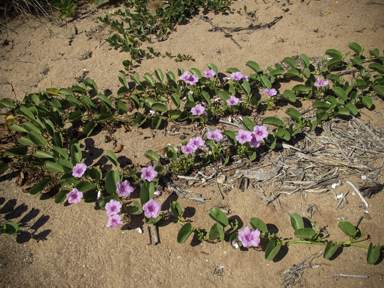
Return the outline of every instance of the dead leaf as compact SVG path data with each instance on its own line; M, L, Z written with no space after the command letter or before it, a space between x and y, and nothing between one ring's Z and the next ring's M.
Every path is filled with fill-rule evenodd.
M37 184L36 182L34 183L33 183L22 186L22 191L25 193L29 193L29 190Z
M114 153L118 153L122 151L124 147L124 145L120 144L118 144L113 151Z

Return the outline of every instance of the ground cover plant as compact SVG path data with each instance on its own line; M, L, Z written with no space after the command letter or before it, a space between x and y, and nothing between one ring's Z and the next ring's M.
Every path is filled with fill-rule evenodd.
M118 78L122 86L114 96L99 91L95 82L89 78L70 88L50 88L43 92L28 94L20 104L4 98L0 103L6 110L6 126L9 131L9 138L15 142L15 147L6 150L2 155L1 173L5 173L8 169L25 170L42 176L29 193L35 195L48 188L58 186L60 191L55 197L56 204L67 200L70 205L82 201L96 203L108 215L107 227L116 227L144 213L144 222L149 225L164 221L171 221L182 225L177 237L178 243L184 243L193 232L200 241L228 241L233 248L259 247L261 241L266 241L265 258L272 261L283 246L298 243L325 245L324 258L328 259L335 255L340 247L354 246L368 249L367 263L377 264L383 248L380 244L367 246L357 244L366 235L348 221L341 221L338 226L349 237L348 241L334 242L324 238L324 234L313 222L313 228L305 227L302 217L296 213L291 216L291 222L298 240L287 240L269 230L260 218L252 218L249 225L239 232L237 221L229 221L226 215L218 208L211 209L209 215L216 223L209 229L194 228L190 223L181 222L182 208L177 201L171 202L170 213L160 213L161 204L154 199L173 175L186 175L195 167L204 167L211 164L225 166L240 156L250 162L258 160L261 149L274 149L279 141L289 141L305 130L313 130L335 117L359 117L361 107L372 108L372 95L384 96L383 77L384 71L383 58L378 49L369 51L369 57L363 57L364 48L352 41L349 45L354 54L349 58L340 51L329 49L324 54L331 56L331 60L323 59L318 63L312 63L307 55L301 53L300 58L284 57L287 68L278 63L263 72L255 61L249 61L245 64L251 70L247 73L236 68L229 68L222 74L214 64L209 64L204 73L195 68L188 70L178 69L177 76L172 72L163 73L159 68L154 71L156 81L149 72L143 75L145 82L141 81L138 72L130 76L133 82L129 83L123 70ZM155 164L145 167L132 166L126 169L121 168L114 152L108 151L105 156L116 168L103 174L103 168L85 166L79 139L73 137L73 130L81 130L80 137L88 137L98 128L112 129L118 125L161 128L173 121L184 121L198 125L205 125L210 121L225 121L229 123L238 117L242 126L236 125L238 130L218 130L208 131L206 139L199 137L192 138L180 148L168 146L165 158L148 149L145 156ZM260 125L255 125L252 119L253 111L269 110L283 103L295 103L309 100L313 99L312 108L316 109L315 119L306 119L296 108L287 108L286 113L291 119L288 123L277 117L265 117ZM279 84L299 79L302 83L280 92ZM353 77L348 82L335 72L346 71ZM140 190L139 200L130 199L131 193L136 189ZM5 225L3 229L4 234L11 230Z

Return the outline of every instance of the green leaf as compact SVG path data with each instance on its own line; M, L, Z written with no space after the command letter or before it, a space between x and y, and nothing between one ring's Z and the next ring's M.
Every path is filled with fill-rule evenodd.
M241 86L244 91L247 95L249 95L251 91L250 85L248 81L242 81Z
M260 71L260 67L258 63L254 61L248 61L246 64L246 66L250 67L254 72L258 73Z
M175 159L173 160L177 159L177 154L173 146L171 145L169 145L166 150L166 154L169 159Z
M296 101L296 95L290 90L285 90L283 94L282 95L283 98L291 102L291 103L295 103Z
M18 234L20 230L19 226L15 223L11 222L5 223L0 234L3 233L10 235L18 235Z
M310 228L300 228L302 229L295 230L295 232L294 233L297 238L304 239L311 239L316 235L316 231L314 229Z
M9 129L16 132L26 133L29 131L24 128L18 125L14 124L10 126Z
M150 76L152 75L146 72L145 74L144 72L144 77L147 82L152 86L154 86L155 82L152 76Z
M309 91L313 90L312 89L312 87L300 84L296 85L292 88L292 90L293 92L297 92L301 93Z
M268 229L266 225L261 219L257 218L252 218L250 221L250 223L252 227L255 231L257 229L262 233L268 233Z
M287 108L285 112L287 114L292 117L295 121L300 121L301 117L301 113L297 110L294 108Z
M21 146L14 148L6 149L2 156L2 157L6 157L10 155L17 156L24 156L26 155L28 151L28 147L26 146Z
M157 161L158 163L159 159L159 155L155 152L151 150L149 150L143 155L150 160L155 161Z
M300 57L302 59L303 63L306 68L309 68L310 64L310 62L309 57L305 54L301 54Z
M155 69L155 75L158 80L162 83L163 83L164 77L164 75L161 69L157 69L156 71Z
M22 105L19 108L19 110L21 113L22 114L31 120L35 120L35 117L33 113L26 107Z
M70 189L66 188L62 188L58 194L55 198L55 203L58 204L62 203L65 200L66 196L70 191Z
M169 82L170 82L171 79L174 83L176 80L176 78L174 73L170 71L166 73L166 76Z
M157 113L152 120L151 122L151 126L154 128L158 129L160 126L162 122L162 119Z
M209 234L209 240L213 241L220 237L220 240L224 240L224 234L223 227L221 226L217 223L215 223L211 228Z
M112 109L112 104L110 100L106 96L102 94L98 94L98 98L109 108L107 109Z
M9 166L3 163L1 163L0 166L0 175L4 174L9 168Z
M134 199L133 206L129 206L127 207L128 211L131 215L141 215L143 212L142 206L135 200Z
M119 80L121 84L125 86L126 87L128 87L126 77L124 73L121 73L118 77Z
M177 236L177 242L181 244L183 244L188 238L191 234L193 230L192 225L189 223L187 223L183 225L179 231L178 235Z
M228 137L228 138L232 145L235 145L237 142L236 138L236 134L233 131L229 130L225 130L222 134Z
M92 88L97 94L98 88L96 84L93 80L88 77L85 79L85 83L88 87Z
M70 146L71 157L71 161L73 165L76 165L77 163L81 163L82 155L82 153L80 149L80 145L77 141L77 139L73 139L72 141L73 141Z
M213 69L217 75L219 72L217 66L213 64L208 64L207 66L211 69Z
M54 108L49 111L49 113L50 119L54 122L59 126L62 127L64 126L62 120L61 116L59 112L56 108Z
M115 103L115 107L119 109L121 112L126 113L128 112L128 110L126 106L123 102L119 101L116 101Z
M344 106L355 116L359 113L357 108L356 107L353 103L349 103Z
M96 167L91 167L93 168L88 169L85 171L85 175L90 177L94 180L99 180L99 182L102 178L102 173L101 169Z
M361 99L363 104L369 109L371 109L371 108L373 104L373 102L370 96L367 95L367 96L362 97Z
M225 101L229 100L230 98L230 97L227 92L223 91L218 91L217 93L220 98Z
M355 226L349 222L347 221L340 221L338 225L343 232L347 235L353 238L354 238L357 232L357 230Z
M228 220L228 219L226 216L219 208L215 207L213 208L212 208L209 214L209 215L211 218L222 226L225 227L229 225Z
M16 107L12 101L8 99L2 99L0 102L0 106L8 108L14 108Z
M230 68L227 68L226 72L228 73L232 73L239 72L241 71L237 68L232 68L234 67Z
M75 110L75 111L69 114L68 117L68 121L71 122L72 122L82 117L82 113L81 110Z
M328 242L323 255L324 259L330 259L335 253L340 246L336 243L333 243L333 241L329 241L331 242Z
M114 166L118 168L118 163L117 158L114 152L109 150L108 152L107 150L106 157Z
M336 106L338 107L335 107L334 111L338 114L341 115L349 116L350 114L350 110L340 106Z
M90 182L80 181L82 182L79 182L76 186L77 190L84 193L90 191L90 190L94 190L96 187L94 183Z
M355 56L355 57L351 59L351 62L356 65L358 66L362 66L363 63L362 62L361 58L359 56Z
M146 181L145 180L140 190L140 200L142 206L150 200L149 191L149 183Z
M377 85L373 87L373 90L379 94L379 95L384 96L384 86L380 85ZM370 96L365 96L368 97Z
M105 186L108 193L112 195L115 194L116 194L117 185L116 183L120 180L120 176L118 171L109 170L107 174L105 180Z
M54 157L51 153L39 150L37 150L36 153L33 154L34 157L46 159L49 158L54 158Z
M296 68L297 64L295 60L293 58L289 57L285 57L284 59L284 63L285 62L292 68Z
M88 96L82 95L80 98L81 102L82 102L86 105L89 110L94 111L96 108L95 104L92 101L92 100L87 97Z
M369 53L371 56L378 57L380 56L380 52L378 48L373 49L375 50L369 50Z
M166 105L162 103L154 103L151 107L153 110L162 112L166 113L168 110Z
M127 94L129 91L130 93L130 89L124 86L123 86L119 88L117 92L117 95L120 96Z
M335 68L336 68L342 63L342 59L338 58L335 58L328 61L328 67L330 71L334 69Z
M97 197L98 195L98 191L90 191L86 193L84 193L83 198L84 202L87 203L94 203L98 201Z
M93 119L91 120L90 120L86 126L85 126L83 130L83 134L87 136L88 138L92 133L93 131L96 126L97 125Z
M275 117L267 117L263 119L262 123L264 124L268 124L273 125L277 127L285 127L285 123L280 119Z
M51 179L47 179L45 178L37 184L32 188L31 189L29 193L33 195L37 194L44 190L44 189L51 181Z
M43 147L47 146L47 142L45 138L44 138L39 134L35 132L31 132L27 134L29 138L35 145L42 147Z
M273 258L277 255L281 248L281 242L277 243L276 239L272 239L268 244L265 253L265 259L267 259L269 261L273 260Z
M175 218L179 218L182 214L182 209L180 205L177 201L173 201L170 206L172 214L173 214Z
M286 141L290 141L291 137L291 135L289 131L285 128L279 127L276 132L275 135L275 137L282 139Z
M253 131L255 125L253 121L249 118L244 116L242 120L241 119L243 126L244 124L244 127L250 131L254 132Z
M301 229L305 228L304 227L304 223L302 218L298 213L294 213L291 217L291 224L293 228L295 231Z
M16 140L21 144L23 145L32 146L36 144L29 139L29 138L24 137L20 137Z
M340 51L333 49L329 49L327 50L326 50L325 54L331 56L333 58L342 58L342 53Z
M328 110L330 106L327 102L323 101L317 101L313 103L312 106L314 108L321 108L326 109Z
M63 167L57 163L49 161L45 161L45 165L42 168L47 171L61 173L65 172Z
M72 91L68 89L62 88L58 90L58 93L68 96L72 96L74 95Z
M136 72L135 71L134 75L130 75L130 78L138 85L140 85L140 77L138 73Z
M191 70L190 68L190 72L198 77L198 79L202 79L202 75L200 71L196 68L192 68Z
M144 223L148 224L148 225L157 223L159 221L163 218L162 217L160 214L157 218L148 218L144 217Z
M358 55L360 55L362 52L362 48L358 43L354 42L350 42L348 46Z
M179 108L180 106L180 96L176 93L172 93L171 96L171 98L176 107Z
M374 244L370 243L368 251L367 260L368 263L371 264L375 264L378 260L380 256L380 251L382 247L381 247L379 242L377 246L373 246L373 245Z
M348 99L348 97L345 91L340 87L334 87L332 90L337 96L345 101L349 100Z
M340 77L338 75L334 74L330 74L332 73L328 74L327 74L326 78L330 80L336 85L338 85L336 86L340 85L341 81Z
M262 77L261 75L261 81L262 79L263 86L270 90L272 86L271 87L271 83L267 76L263 75Z

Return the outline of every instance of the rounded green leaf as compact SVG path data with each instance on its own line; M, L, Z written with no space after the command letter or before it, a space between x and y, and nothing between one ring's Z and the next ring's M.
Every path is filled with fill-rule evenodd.
M331 56L333 58L342 58L342 53L340 51L333 49L329 49L327 50L326 50L325 54Z
M312 89L312 87L300 84L296 85L292 88L292 90L293 92L297 92L301 93L309 91L313 90Z
M54 157L51 153L39 150L37 150L36 153L33 154L34 157L41 158L54 158Z
M217 75L219 72L217 66L213 64L208 64L207 66L211 69L213 69Z
M285 90L283 94L282 95L283 98L286 99L291 102L294 103L296 102L296 95L290 90Z
M371 264L375 264L378 260L380 256L381 252L380 251L382 248L379 242L377 246L373 246L373 245L374 244L370 243L368 251L367 260L368 263Z
M93 119L91 120L90 120L84 128L82 132L84 132L82 133L88 137L91 135L94 129L97 125L97 124Z
M378 63L372 63L369 65L369 69L370 68L381 74L384 74L384 66Z
M293 228L295 231L301 229L305 228L304 227L304 223L302 218L298 213L294 213L291 217L291 224Z
M53 172L62 173L64 172L64 168L60 165L57 163L49 161L45 161L45 165L42 168L47 171Z
M275 117L267 117L263 119L262 123L264 124L268 124L273 125L277 127L285 127L285 123L280 119Z
M141 205L135 200L134 199L133 206L129 206L127 207L128 211L131 215L139 215L143 213L143 210Z
M377 85L373 87L373 90L379 94L379 95L384 96L384 86L380 85Z
M209 215L211 218L222 226L225 227L229 225L228 219L226 216L219 208L215 207L213 208L212 208L209 214Z
M35 120L35 117L33 113L26 107L22 105L19 108L20 113L22 114L31 120Z
M250 85L248 81L243 81L241 84L241 86L244 91L247 95L249 95L251 91Z
M191 234L193 230L192 225L189 223L187 223L183 225L179 231L178 235L177 236L177 242L181 244L185 242Z
M190 68L190 72L198 77L198 79L201 79L202 77L202 75L200 71L196 68L192 68L191 70Z
M268 229L266 225L261 219L257 218L252 218L250 221L250 223L252 227L255 231L257 229L262 233L268 233Z
M173 201L170 206L172 214L177 218L181 216L182 214L182 210L181 206L177 201Z
M180 96L176 93L172 93L171 96L171 98L176 107L179 108L180 106Z
M8 234L11 235L16 235L18 234L20 230L19 226L15 223L11 222L5 223L2 229L2 233Z
M285 112L290 116L296 121L300 121L301 117L301 113L297 110L294 108L287 108Z
M2 156L3 157L10 156L8 155L17 156L24 156L26 155L28 151L28 147L26 146L21 146L14 148L6 149Z
M332 90L337 96L345 101L349 100L348 99L348 97L345 91L340 87L334 87Z
M292 67L290 68L296 68L297 64L297 62L291 57L286 57L284 58L284 62L285 62L290 66Z
M310 66L310 62L309 57L305 54L301 54L300 57L302 60L305 67L308 68Z
M234 67L230 68L227 68L226 72L228 73L232 73L239 72L241 71L237 68L232 68Z
M260 71L260 67L258 63L254 61L248 61L246 64L246 66L250 67L254 72L258 73Z
M316 235L316 231L314 229L310 228L300 228L302 229L295 230L295 232L294 233L297 238L304 239L311 239Z
M177 155L176 151L172 145L169 145L166 150L166 154L169 159L177 159Z
M164 77L164 75L161 69L157 69L156 71L155 69L155 75L158 80L162 83L163 83Z
M355 116L358 114L358 110L354 104L353 103L349 103L344 106Z
M14 108L16 107L12 101L8 99L2 99L0 102L0 106L10 108Z
M115 167L118 167L118 163L117 158L114 152L109 150L108 152L107 150L106 157Z
M60 204L58 203L62 203L65 200L66 196L70 191L70 189L66 188L62 188L58 194L55 198L55 203Z
M331 242L328 242L323 255L324 259L330 259L334 254L340 246L341 245L334 244L333 241L329 241Z
M98 88L96 84L91 78L87 77L85 80L85 84L89 87L92 88L96 93L98 90Z
M37 184L32 188L31 189L29 193L33 195L37 194L44 190L44 189L51 181L51 179L47 179L45 178Z
M371 56L378 57L380 56L380 52L378 48L373 49L375 50L369 50L369 53Z
M365 106L369 109L371 109L371 108L373 104L372 98L371 97L367 95L368 96L365 96L361 98L362 102L364 105Z
M215 223L211 228L209 234L209 240L211 240L212 241L218 239L216 238L221 238L219 239L224 240L224 234L223 227L221 226L217 223Z
M119 109L121 112L126 113L128 112L128 110L126 106L123 102L119 101L116 101L115 103L115 107Z
M242 120L241 120L245 128L248 129L248 130L253 132L254 127L255 125L253 121L249 118L244 116Z
M29 138L24 137L20 137L16 140L21 144L23 145L32 146L36 144L29 139Z
M119 173L118 171L109 170L107 174L105 180L105 186L108 193L112 195L116 193L116 189L117 189L116 183L120 180Z
M273 258L277 255L281 248L281 243L279 242L277 243L276 239L272 239L268 244L265 253L265 259L267 259L269 261L273 260Z
M35 145L39 146L44 147L47 145L47 142L45 138L39 134L35 132L31 132L27 134L29 138Z
M84 193L94 189L96 188L95 183L82 181L80 182L76 185L76 189L77 187L78 191L80 191Z
M150 160L155 161L159 161L159 155L155 152L151 150L149 150L143 155Z
M223 100L226 101L230 99L230 97L227 92L223 91L219 91L217 92L219 97Z
M351 59L351 62L356 65L358 66L362 66L363 63L362 62L361 58L357 56L355 56L355 57Z
M328 61L328 66L329 70L333 70L333 69L338 67L343 62L342 59L338 58L335 58Z
M147 82L151 85L154 86L155 83L153 77L151 76L152 75L146 72L145 74L144 72L144 77Z
M18 125L14 124L10 126L9 129L16 132L20 132L25 133L29 132L29 130L27 130L24 128Z
M228 138L232 145L235 145L237 142L236 138L236 134L233 131L229 130L225 130L222 134L228 137Z
M362 52L362 48L358 43L354 42L350 42L348 46L358 55L360 55Z
M327 102L323 101L315 101L312 105L313 108L321 108L326 109L328 110L330 105Z
M347 221L340 221L338 225L343 232L347 235L351 237L354 237L356 235L357 231L356 227L354 225Z
M265 87L269 89L271 89L271 83L267 76L263 75L262 77L261 75L261 79L264 86Z
M168 110L166 105L162 103L154 103L151 108L156 111L158 111L166 113Z

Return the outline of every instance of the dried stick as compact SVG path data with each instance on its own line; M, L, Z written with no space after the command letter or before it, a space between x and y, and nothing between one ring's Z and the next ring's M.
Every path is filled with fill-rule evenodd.
M147 237L147 245L151 245L151 239L150 230L149 226L145 226Z
M326 279L334 278L338 277L353 278L363 278L367 279L370 277L368 276L358 275L354 275L340 274L336 274L338 275L325 276Z
M359 196L363 202L366 208L370 207L369 206L368 202L366 201L360 192L354 185L352 182L348 181L345 182L348 183L355 191Z
M158 230L156 224L151 225L153 226L154 237L155 241L155 245L159 243L160 241L159 242Z

